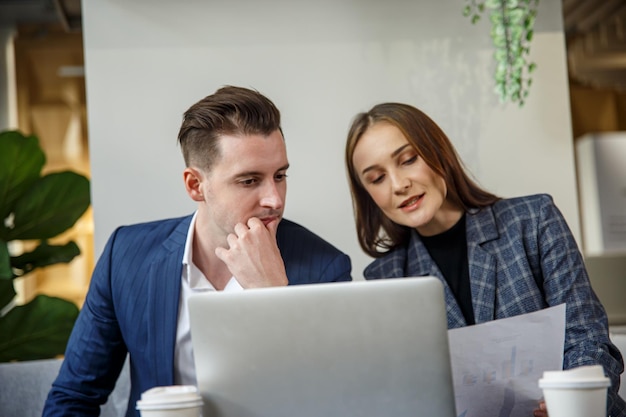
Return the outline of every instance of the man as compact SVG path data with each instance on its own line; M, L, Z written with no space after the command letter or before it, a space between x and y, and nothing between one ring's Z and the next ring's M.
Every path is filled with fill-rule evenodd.
M197 211L191 216L123 227L116 230L110 238L95 268L86 300L69 340L63 364L48 396L43 416L71 416L96 415L112 390L128 353L130 357L131 387L127 416L137 415L135 405L142 392L152 387L176 384L196 384L187 307L187 296L196 291L234 291L248 288L351 280L351 264L347 256L303 227L282 218L286 192L286 173L289 166L280 123L280 113L271 101L256 91L228 85L195 104L185 114L178 138L186 164L183 177L187 193L197 204Z

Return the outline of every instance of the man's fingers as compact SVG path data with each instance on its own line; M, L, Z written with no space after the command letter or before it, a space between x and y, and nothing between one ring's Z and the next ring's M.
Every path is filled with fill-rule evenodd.
M279 223L279 219L275 219L267 225L267 228L274 237L276 236L277 228Z
M215 254L220 260L225 261L225 256L228 250L224 248L221 247L217 247L215 250Z
M244 233L249 230L249 226L247 226L241 223L237 223L234 227L234 232L237 236L241 236ZM249 220L248 223L249 225Z

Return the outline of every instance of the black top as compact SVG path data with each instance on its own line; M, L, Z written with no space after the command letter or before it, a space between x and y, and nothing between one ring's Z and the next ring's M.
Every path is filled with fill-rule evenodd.
M419 235L430 255L439 268L451 289L469 326L475 323L472 305L467 249L465 221L465 213L458 222L450 229L437 235L427 237Z

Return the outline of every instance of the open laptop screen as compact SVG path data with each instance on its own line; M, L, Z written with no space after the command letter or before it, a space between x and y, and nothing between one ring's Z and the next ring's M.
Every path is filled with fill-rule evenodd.
M436 278L421 277L307 285L228 292L194 294L189 300L190 323L199 389L205 402L204 417L318 417L322 416L399 417L456 417L448 343L446 313L442 285Z

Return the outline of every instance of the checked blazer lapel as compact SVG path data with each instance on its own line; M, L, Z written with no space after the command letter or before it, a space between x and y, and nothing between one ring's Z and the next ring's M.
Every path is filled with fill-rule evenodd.
M148 285L148 298L150 302L150 310L148 316L148 353L152 360L152 365L157 378L157 385L172 385L174 381L174 351L175 347L180 293L181 287L182 259L186 237L190 222L191 215L182 221L163 244L161 248L161 253L156 256L147 273Z
M449 329L466 326L466 322L460 307L447 282L440 270L428 252L416 231L412 230L406 257L405 276L435 276L441 281L444 287L444 295L446 307L448 326Z
M493 320L495 318L496 276L497 261L495 257L483 248L483 244L499 237L494 215L491 207L485 207L478 211L466 213L466 226L470 282L475 320L477 324Z

